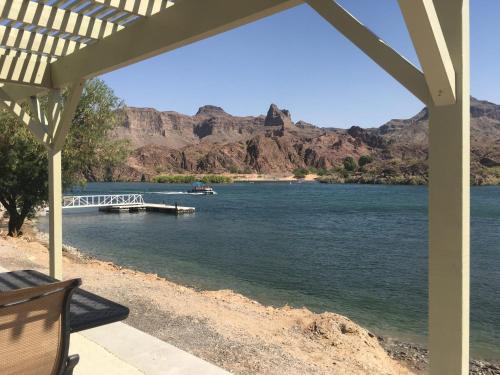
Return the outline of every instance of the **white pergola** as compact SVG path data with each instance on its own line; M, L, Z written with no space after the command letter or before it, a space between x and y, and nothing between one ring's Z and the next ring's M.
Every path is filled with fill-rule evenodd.
M430 373L436 375L467 375L469 358L469 97L469 0L398 0L422 68L415 67L333 0L35 0L0 0L0 105L16 114L47 149L49 154L50 216L50 274L62 279L61 151L86 79L100 75L223 32L301 4L306 3L427 106L430 114L429 177L429 329ZM38 98L48 94L48 109L42 112ZM20 108L21 101L29 104L29 113ZM69 89L69 95L62 96L62 89Z

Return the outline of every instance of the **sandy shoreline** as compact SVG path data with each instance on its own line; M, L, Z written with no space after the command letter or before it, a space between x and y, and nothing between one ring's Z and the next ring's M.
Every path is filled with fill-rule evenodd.
M291 174L275 175L251 173L253 174L240 174L222 173L223 176L231 178L233 182L288 182L299 181L298 179ZM305 175L305 178L299 180L302 181L314 181L319 176L316 174L310 174Z
M229 290L199 291L176 284L158 276L120 267L110 262L104 262L87 256L72 247L66 247L64 255L64 266L65 278L81 277L85 288L117 301L129 307L131 311L130 316L126 323L237 374L423 374L427 367L427 354L424 349L414 345L385 340L377 337L347 318L330 312L319 314L307 310L287 307L279 308L264 305ZM37 269L47 273L48 257L44 234L33 231L33 224L28 224L24 238L14 239L7 237L0 227L0 265L10 269ZM472 374L500 374L500 367L487 362L474 361Z
M389 357L374 335L343 316L332 313L316 314L306 309L278 308L263 305L229 290L199 291L173 283L156 275L139 272L87 257L76 251L65 251L63 260L64 278L82 277L83 287L112 299L129 307L131 311L126 323L155 336L236 374L408 374L413 373ZM0 265L9 269L34 269L47 272L48 258L47 248L29 228L24 238L14 239L7 237L4 231L0 236Z

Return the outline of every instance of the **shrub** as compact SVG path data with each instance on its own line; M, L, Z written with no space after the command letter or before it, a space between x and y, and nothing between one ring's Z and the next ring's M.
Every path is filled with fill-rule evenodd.
M486 173L486 174L490 174L496 177L500 177L500 167L496 166L487 168L484 169Z
M363 155L359 158L358 163L360 167L362 167L373 162L373 157L370 155Z
M252 170L251 168L247 166L242 172L244 174L252 174Z
M328 172L325 168L321 168L317 170L317 174L320 176L324 176L328 174Z
M309 167L308 170L309 173L312 174L318 174L318 169L314 167Z
M228 177L220 175L206 175L201 177L192 175L161 175L156 177L152 180L158 183L175 183L179 184L186 183L192 183L196 181L200 181L206 183L214 184L223 183L231 183L232 179Z
M355 171L357 167L357 164L355 160L352 156L349 156L343 159L343 165L345 170L348 171Z
M229 168L229 172L233 174L237 174L240 173L238 168L236 166L232 166Z
M335 174L333 174L331 175L319 177L315 180L321 183L334 184L340 184L345 183L345 178L342 176Z
M398 175L398 172L394 166L390 165L388 166L386 166L382 171L382 175L387 176L394 176Z
M229 177L220 175L206 175L202 177L200 181L205 182L203 183L218 184L222 184L231 183L232 181L233 180Z
M160 183L191 183L196 181L197 180L195 176L191 175L160 175L153 178L154 183L155 182Z
M298 168L293 171L294 178L301 179L301 178L305 178L309 172L308 171L307 169L303 168Z

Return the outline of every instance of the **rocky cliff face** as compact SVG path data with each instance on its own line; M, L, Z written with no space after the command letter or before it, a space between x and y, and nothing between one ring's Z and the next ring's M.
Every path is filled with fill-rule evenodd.
M429 127L429 111L425 108L414 116L408 119L392 120L378 128L356 130L351 128L348 132L355 138L371 146L375 152L376 159L374 166L380 169L388 166L396 169L396 173L411 175L419 175L427 178L428 139ZM500 106L492 103L471 98L471 172L472 182L477 184L488 183L500 183L500 170L494 168L500 166Z
M291 115L289 111L285 109L279 109L276 104L271 104L266 116L264 124L267 126L279 126L289 128L293 125L292 124Z
M221 108L209 105L201 107L194 116L169 111L162 112L149 108L124 108L124 123L114 131L112 136L131 140L134 150L126 165L115 170L115 178L139 180L143 175L146 179L161 173L210 173L233 172L286 173L300 167L314 167L328 170L342 165L342 161L347 155L357 159L363 155L371 155L375 161L367 169L367 173L378 173L415 174L425 176L427 172L428 113L426 108L410 119L392 120L378 128L365 129L358 127L347 129L320 128L303 121L293 122L289 111L272 104L265 115L240 117L230 115ZM472 98L471 103L471 135L473 171L477 177L500 165L500 106Z
M423 150L427 154L428 144L428 134L429 126L427 109L424 109L413 117L406 120L393 120L376 129L367 129L371 135L381 137L387 142L386 149L394 155L404 159L416 157L420 157ZM480 162L482 158L489 158L496 162L500 162L500 106L492 103L471 98L471 148L473 165Z
M325 130L303 122L294 125L289 111L272 104L266 115L239 117L228 114L222 108L208 105L200 108L194 116L185 115L174 112L161 112L148 108L124 108L124 124L118 127L111 136L129 139L134 150L126 165L116 170L115 177L121 179L139 179L143 176L149 178L160 173L210 173L254 171L261 173L287 173L298 167L331 168L339 164L346 153L358 157L369 152L369 147L348 134Z

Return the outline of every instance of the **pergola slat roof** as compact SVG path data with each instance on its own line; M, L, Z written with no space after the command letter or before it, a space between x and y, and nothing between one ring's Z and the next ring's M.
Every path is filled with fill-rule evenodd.
M50 77L50 64L60 58L71 54L91 44L110 36L138 20L155 14L175 4L170 0L9 0L0 2L0 80L6 84L18 84L43 87L49 89L53 87ZM27 94L36 94L39 90L27 90Z
M83 43L76 42L70 39L66 39L49 35L11 27L1 26L0 24L0 45L2 48L22 51L29 51L33 54L39 54L57 57L65 56L84 46Z
M245 23L299 4L300 0L255 0L251 1L195 0L177 0L177 4L171 0L11 0L0 2L0 34L0 55L6 64L0 75L0 80L8 84L19 84L50 89L64 87L79 79L92 77L170 50ZM430 79L405 59L342 8L335 1L309 0L309 4L333 25L421 100L427 104L432 101L446 105L454 100L453 66L449 63L449 59L435 11L425 8L420 1L412 2L401 2L402 11L412 19L411 14L422 12L417 22L427 22L423 33L413 32L415 44L429 35L438 35L433 49L421 59L424 67L432 73L436 64L443 68ZM17 54L7 50L24 52Z
M29 0L11 0L0 3L0 18L11 21L38 26L47 29L51 35L67 33L77 36L95 39L100 39L110 35L114 32L121 30L124 26L103 20L97 17L88 16L80 13L49 5Z
M469 0L397 0L422 67L415 66L399 54L334 0L33 0L0 0L0 106L14 113L48 150L50 225L49 232L50 274L58 278L62 276L61 150L82 91L85 80L209 37L295 6L306 3L414 95L429 107L430 136L429 153L429 324L430 374L466 375L468 371L469 289L469 136ZM48 94L47 107L44 114L38 96ZM62 88L67 88L66 94L62 96Z
M113 13L120 12L125 12L129 14L134 14L140 16L150 16L174 4L172 0L75 0L61 0L57 1L49 0L40 0L38 1L58 7L64 6L66 3L65 9L78 12L84 14L93 12L96 10L108 11L113 10Z
M0 1L0 46L7 48L38 54L44 54L53 57L61 57L71 53L85 45L106 37L122 29L127 25L145 16L151 16L173 5L173 1L167 0L42 0L37 1L23 0Z
M0 2L0 61L2 65L0 72L0 81L7 85L2 89L9 90L13 84L44 88L49 90L67 86L82 78L88 78L181 46L299 4L300 0L256 0L249 2L238 0L229 2L220 0L199 1L195 0L177 0L177 6L174 0L9 0ZM38 92L38 90L27 90L28 94Z

